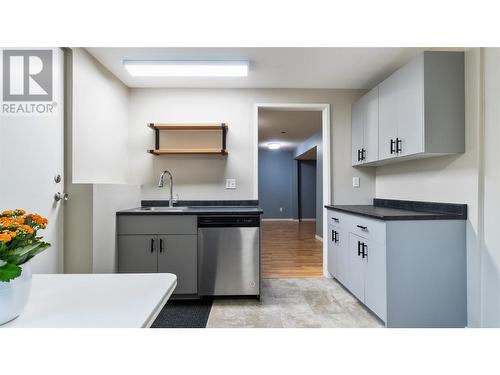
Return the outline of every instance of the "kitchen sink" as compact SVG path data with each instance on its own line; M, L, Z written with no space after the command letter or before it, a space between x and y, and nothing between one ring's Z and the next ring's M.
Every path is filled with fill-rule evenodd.
M150 211L160 211L177 212L181 212L186 210L189 208L186 206L176 206L172 207L142 207L141 210Z

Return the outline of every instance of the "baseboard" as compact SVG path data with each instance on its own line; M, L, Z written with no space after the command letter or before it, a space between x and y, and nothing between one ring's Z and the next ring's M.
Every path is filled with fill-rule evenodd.
M316 234L315 233L315 238L318 240L322 242L323 240L323 238Z
M315 223L316 219L314 218L301 218L300 221L312 221L310 222L314 221Z
M261 221L294 221L298 222L299 220L291 218L262 218Z

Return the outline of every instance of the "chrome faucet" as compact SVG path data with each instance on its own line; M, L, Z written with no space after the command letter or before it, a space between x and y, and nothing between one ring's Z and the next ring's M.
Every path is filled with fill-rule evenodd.
M173 179L172 175L168 170L164 170L161 174L159 179L158 188L162 188L164 185L164 175L167 174L168 174L169 178L169 188L170 186L169 193L170 193L169 200L169 207L173 207Z

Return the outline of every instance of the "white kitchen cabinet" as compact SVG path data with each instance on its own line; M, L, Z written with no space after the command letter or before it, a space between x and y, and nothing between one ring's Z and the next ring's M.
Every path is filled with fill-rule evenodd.
M405 160L460 153L465 152L465 121L464 56L462 52L427 51L419 55L378 85L378 136L378 156L374 159L368 157L360 164L374 166ZM353 148L358 146L353 143Z
M352 109L351 120L352 118L351 125L352 157L352 166L358 165L363 163L361 156L362 150L364 146L364 134L363 136L364 128L364 96L357 101L357 102L353 104Z
M424 143L424 129L425 125L424 118L424 67L425 55L421 55L401 68L398 77L398 85L399 83L397 107L388 110L396 110L397 116L396 152L398 157L416 154L425 152Z
M398 99L400 95L400 72L398 71L378 85L379 87L379 148L379 155L378 160L382 161L388 159L395 157L396 144L395 143L399 119L398 111L394 109L398 108Z
M351 133L352 145L352 166L359 165L375 161L378 159L378 101L378 87L375 87L353 104L352 109L352 129Z
M337 252L335 240L335 231L334 226L328 225L328 230L326 236L328 246L327 261L327 269L331 276L337 278Z
M384 321L386 321L387 300L386 293L386 249L385 245L374 241L364 240L366 257L365 258L365 297L364 302L369 309L371 310Z
M365 302L365 275L366 241L361 237L353 233L349 233L349 242L348 246L349 258L349 278L345 286L361 301Z

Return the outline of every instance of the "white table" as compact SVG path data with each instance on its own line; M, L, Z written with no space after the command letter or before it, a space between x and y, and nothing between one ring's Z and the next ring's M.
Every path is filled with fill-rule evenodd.
M59 274L49 275L33 275L32 286L29 300L25 310L21 316L1 327L29 328L34 327L57 328L130 328L149 327L153 322L170 297L177 284L177 276L172 274Z

